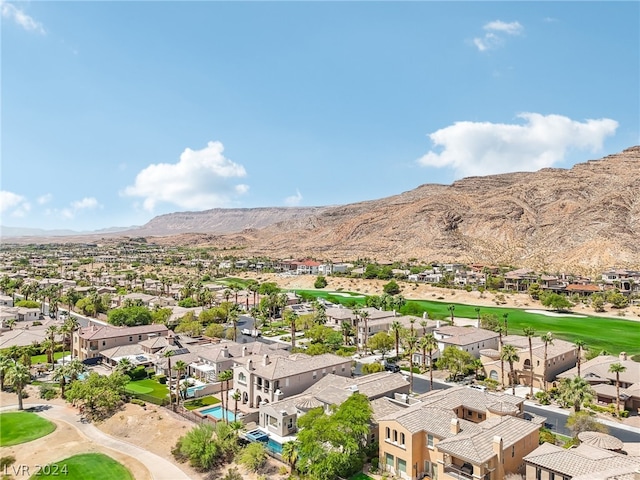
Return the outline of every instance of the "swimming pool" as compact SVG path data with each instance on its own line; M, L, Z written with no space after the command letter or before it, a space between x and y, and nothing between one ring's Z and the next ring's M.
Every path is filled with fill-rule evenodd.
M229 421L234 421L234 413L222 408L219 404L218 406L211 407L203 410L199 410L199 413L203 415L209 415L219 420L224 419L223 414L224 416L223 409L226 414L226 419Z
M270 437L267 442L266 448L272 452L281 455L282 453L282 445L278 442L274 440Z

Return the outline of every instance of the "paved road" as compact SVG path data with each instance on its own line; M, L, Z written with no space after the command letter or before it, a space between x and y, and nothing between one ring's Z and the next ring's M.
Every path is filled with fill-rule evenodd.
M147 468L154 480L192 480L189 476L172 463L160 456L127 442L115 438L103 432L90 423L82 423L76 411L72 407L47 404L43 410L38 412L43 416L53 420L63 421L78 429L82 434L99 445L122 453L138 460ZM2 410L17 410L17 405L2 407ZM24 407L34 407L38 405L29 404Z

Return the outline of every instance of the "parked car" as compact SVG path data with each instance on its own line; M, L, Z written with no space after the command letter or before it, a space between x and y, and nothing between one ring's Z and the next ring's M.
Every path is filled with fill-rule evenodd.
M390 363L385 362L384 367L386 371L397 373L401 371L400 367L396 364Z

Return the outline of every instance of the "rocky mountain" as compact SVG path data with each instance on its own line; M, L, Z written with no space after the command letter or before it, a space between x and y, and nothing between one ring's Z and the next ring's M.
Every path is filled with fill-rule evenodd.
M173 214L168 218L190 220L193 215L201 215L207 226L211 226L213 235L175 237L164 241L217 246L244 246L244 253L280 258L309 256L320 259L346 260L365 256L379 261L416 258L429 261L455 261L526 266L547 271L563 270L579 273L616 265L639 268L640 264L640 145L617 154L579 164L570 169L547 168L537 172L517 173L465 178L450 185L424 185L402 194L377 200L333 207L319 208L305 214L297 209L290 212L290 217L268 225L272 212L283 209L220 210L191 214ZM247 215L255 216L254 229L241 231L231 235L219 235L225 227L227 232L248 222L240 220Z
M309 216L319 214L329 207L268 207L266 208L219 208L196 212L182 212L166 214L155 217L150 221L141 227L126 233L135 236L157 235L162 236L186 233L202 233L227 234L249 229L259 229L280 222L296 221Z

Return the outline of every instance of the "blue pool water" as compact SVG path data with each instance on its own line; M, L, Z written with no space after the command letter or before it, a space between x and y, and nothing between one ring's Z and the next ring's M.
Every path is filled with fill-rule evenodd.
M266 446L268 450L272 451L274 453L278 454L282 454L282 445L271 438L269 438L269 439Z
M213 417L219 420L223 419L223 409L226 414L226 419L229 421L234 421L234 413L222 408L222 406L216 406L201 410L198 412L203 415L208 415Z

